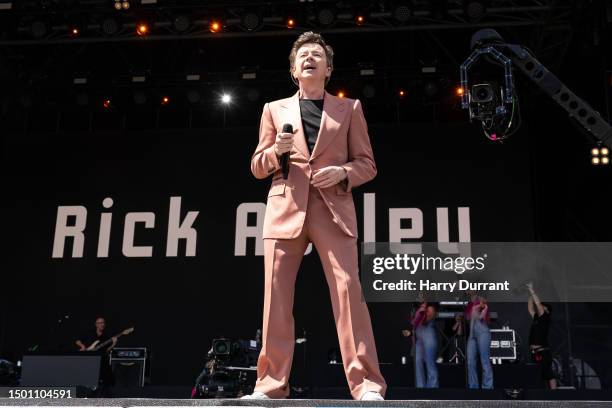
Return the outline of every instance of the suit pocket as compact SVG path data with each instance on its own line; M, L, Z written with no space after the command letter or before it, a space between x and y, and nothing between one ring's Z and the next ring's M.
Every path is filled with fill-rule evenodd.
M337 184L336 185L336 194L339 195L347 195L352 193L350 192L345 191L344 184L341 182Z
M285 184L282 180L281 182L273 182L271 186L268 195L268 197L279 195L283 195L285 191Z

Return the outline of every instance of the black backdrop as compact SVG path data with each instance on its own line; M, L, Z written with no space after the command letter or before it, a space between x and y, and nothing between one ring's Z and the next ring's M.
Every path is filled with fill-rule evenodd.
M135 333L121 341L121 345L148 346L152 352L152 382L156 384L191 384L200 369L213 337L251 338L261 323L263 257L255 255L255 239L249 239L245 256L235 256L236 209L242 203L265 203L269 180L256 180L249 171L250 157L257 143L257 126L216 130L77 134L58 134L6 137L2 176L3 190L2 210L3 240L2 271L6 285L3 290L2 353L17 356L30 346L71 348L74 340L99 314L106 316L112 332L134 325ZM376 179L354 191L361 235L363 193L376 193L376 240L388 241L388 208L417 207L424 213L424 241L436 241L436 207L449 207L451 240L457 240L457 207L470 207L471 241L529 241L534 239L534 220L528 135L521 133L504 145L493 144L480 135L479 129L466 125L369 125L378 171ZM316 251L305 257L297 284L295 313L297 334L306 329L309 339L308 357L314 366L325 363L328 349L337 345L329 297ZM379 303L370 306L381 362L398 362L407 347L399 331L408 322L409 304ZM61 258L51 258L57 210L62 205L84 205L88 211L84 257L72 259L70 239ZM170 196L182 196L181 212L199 211L194 226L198 232L196 257L186 257L184 243L179 244L179 257L164 256ZM126 258L121 251L124 214L136 211L155 212L155 229L137 227L136 244L153 246L152 258ZM96 257L100 217L106 196L114 200L109 258ZM497 325L508 321L526 337L528 328L527 311L500 304L496 306L502 317ZM64 314L71 317L59 326L56 321Z

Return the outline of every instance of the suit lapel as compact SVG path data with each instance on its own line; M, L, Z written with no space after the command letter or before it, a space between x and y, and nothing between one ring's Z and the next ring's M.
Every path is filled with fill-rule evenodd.
M313 158L321 154L332 141L336 135L339 128L345 118L347 110L347 102L341 98L332 95L325 91L323 108L319 132L312 153L310 155L303 129L299 103L299 90L294 95L281 105L283 108L283 123L292 123L293 129L297 129L294 138L294 144L296 148L302 155L308 159Z
M298 91L282 105L284 109L283 116L284 123L288 123L292 124L294 130L297 130L294 135L294 144L296 148L302 155L308 159L310 155L303 129L303 126L301 118L299 102L299 91Z
M320 128L314 148L311 157L314 158L321 154L337 134L338 130L344 119L347 111L346 107L347 105L346 101L333 95L332 95L325 91L324 102Z

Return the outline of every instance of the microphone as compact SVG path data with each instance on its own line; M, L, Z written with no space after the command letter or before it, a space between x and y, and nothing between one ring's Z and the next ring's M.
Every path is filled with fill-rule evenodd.
M287 179L288 178L289 170L289 160L290 152L286 152L282 154L281 158L280 163L282 170L283 175L283 179ZM285 133L293 133L293 131L292 124L287 124L287 123L283 125L282 132Z

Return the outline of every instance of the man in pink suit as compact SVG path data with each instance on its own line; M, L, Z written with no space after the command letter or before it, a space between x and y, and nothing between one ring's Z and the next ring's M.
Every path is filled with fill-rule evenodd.
M284 398L290 394L288 384L294 349L294 334L293 305L295 280L304 252L311 241L319 254L329 288L346 377L353 398L363 400L382 400L386 390L386 383L380 372L375 344L367 305L363 301L358 273L357 224L352 189L374 178L377 171L360 101L331 95L324 90L333 69L333 51L319 34L308 32L301 35L293 45L290 56L290 73L299 90L291 97L267 103L264 107L259 132L259 142L251 161L251 171L258 180L272 176L263 227L265 280L262 347L257 366L257 380L254 393L244 397L253 399ZM291 155L288 179L282 178L281 157L286 151ZM282 133L283 124L292 124L293 133Z

